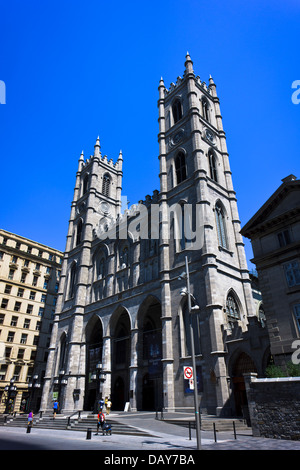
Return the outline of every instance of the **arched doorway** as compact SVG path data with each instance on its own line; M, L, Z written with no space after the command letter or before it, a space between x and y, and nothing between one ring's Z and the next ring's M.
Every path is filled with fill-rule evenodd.
M243 374L252 372L257 373L257 369L254 362L249 355L244 352L241 352L235 362L232 372L233 390L235 406L236 414L238 416L243 416L246 420L248 417L248 404L247 399L244 379Z
M137 409L150 411L159 410L163 408L163 390L162 367L162 338L161 315L161 306L157 299L150 295L142 305L139 314L139 341L138 354L139 374L137 400Z
M99 370L97 366L102 363L103 333L102 324L98 316L94 316L87 325L86 330L86 372L85 391L84 410L89 411L97 412L97 404L100 399L101 390L100 389Z
M124 410L125 403L129 401L129 397L130 369L129 370L131 355L131 334L130 319L128 313L125 309L120 309L112 316L112 326L111 330L112 334L112 396L111 398L113 410Z

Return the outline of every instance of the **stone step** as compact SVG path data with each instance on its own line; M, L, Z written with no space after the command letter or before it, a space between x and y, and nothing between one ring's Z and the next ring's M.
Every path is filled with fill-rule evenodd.
M33 421L33 425L35 428L58 429L78 431L86 432L88 428L96 432L97 430L97 417L72 418L69 421L67 416L65 417L60 416L55 418L49 416L45 416L41 418L35 417ZM112 433L117 434L144 436L149 436L151 434L119 422L112 420L106 419L106 422L112 426ZM27 427L28 420L27 419L27 415L20 415L15 417L8 417L5 423L0 421L0 425L6 425L12 427Z
M243 419L232 418L234 419L227 418L221 419L215 418L205 418L201 417L201 430L206 431L213 431L215 426L216 431L222 432L223 431L233 431L234 425L236 430L237 431L248 430L250 429L247 425ZM190 425L193 430L195 427L195 419L188 420L190 419L178 419L164 419L164 421L168 423L185 427L189 427Z

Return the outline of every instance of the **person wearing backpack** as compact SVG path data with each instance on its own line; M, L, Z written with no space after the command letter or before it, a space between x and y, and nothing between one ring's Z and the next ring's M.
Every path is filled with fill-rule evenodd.
M102 430L103 430L103 427L105 423L105 416L103 412L99 412L98 414L97 427L97 431L96 436L98 433L100 425Z

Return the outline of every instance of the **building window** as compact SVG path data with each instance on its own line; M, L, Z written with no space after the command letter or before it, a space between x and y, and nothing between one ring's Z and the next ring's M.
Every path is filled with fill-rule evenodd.
M5 287L5 289L4 293L6 294L10 294L11 292L11 290L12 286L7 284Z
M15 302L14 311L19 312L21 307L21 302L17 302L17 301Z
M4 319L5 315L4 314L0 314L0 325L4 323Z
M1 303L1 307L2 309L6 309L8 304L8 299L3 298Z
M34 291L30 291L29 299L31 300L35 300L35 292Z
M102 193L103 195L108 197L110 193L110 179L109 175L105 175L103 176Z
M13 280L14 274L14 269L10 269L9 271L8 278L9 280Z
M48 280L44 280L44 282L43 289L47 290L48 286Z
M226 308L227 320L230 326L232 327L234 323L240 320L240 315L239 308L235 299L233 295L230 293L227 297L226 304Z
M128 267L129 259L129 251L127 246L126 246L122 248L120 252L120 265L121 269Z
M33 279L32 285L35 286L37 286L38 281L38 277L36 276L34 276Z
M32 314L33 309L33 305L32 304L28 304L26 312L28 314Z
M181 183L182 181L186 180L186 167L185 156L183 152L179 152L175 159L175 164L176 178L177 184Z
M215 207L216 217L217 230L219 243L220 246L226 249L228 249L227 236L226 237L225 218L224 209L220 203L217 203Z
M23 328L25 329L29 329L30 325L30 320L29 319L25 319L24 322Z
M285 273L287 282L289 287L292 287L300 284L300 272L299 265L298 261L294 261L285 265Z
M84 178L83 185L83 195L86 194L88 187L89 177L88 173Z
M24 289L22 288L18 288L17 296L19 297L23 297L24 293Z
M39 311L38 314L41 318L43 316L44 312L44 307L39 307Z
M71 298L74 296L75 292L75 287L76 269L76 263L73 263L73 264L70 271L69 278L70 279L69 284L69 298Z
M202 104L203 118L209 122L209 106L207 101L204 97L202 100Z
M281 247L283 247L291 243L289 230L285 230L277 234L277 236L280 248Z
M11 331L9 331L8 334L7 338L7 342L12 342L14 341L14 337L15 333Z
M298 332L300 335L300 304L298 304L294 306L294 314L296 322L297 328L298 328Z
M213 152L211 150L208 155L209 161L210 177L216 182L218 182L217 171L216 158Z
M20 344L25 344L27 343L27 339L28 335L24 333L22 333L21 337Z
M21 348L18 350L17 359L23 359L24 357L25 349L21 349Z
M172 110L173 116L174 124L178 122L182 117L182 108L181 103L179 99L176 99L172 106Z
M83 224L81 219L80 219L77 225L77 229L76 242L76 246L77 246L81 243L82 239L82 232Z
M13 316L12 315L10 326L16 327L17 326L18 318L19 317Z

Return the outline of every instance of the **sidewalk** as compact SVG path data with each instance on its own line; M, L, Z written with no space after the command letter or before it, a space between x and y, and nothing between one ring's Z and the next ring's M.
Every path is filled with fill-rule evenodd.
M191 439L189 439L189 429L155 419L154 413L112 413L110 417L111 423L115 420L129 425L147 432L147 436L138 436L115 434L108 436L96 435L96 428L92 430L91 439L87 439L87 433L79 431L51 429L40 429L33 427L30 433L25 432L27 428L19 427L0 426L0 450L95 450L126 451L126 456L129 451L143 451L147 452L162 451L171 451L175 453L196 451L196 430L191 430ZM252 437L250 429L243 431L237 432L237 440L232 432L217 432L217 443L214 439L214 433L209 431L201 431L201 450L300 450L300 442L276 439L256 438Z

